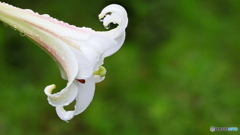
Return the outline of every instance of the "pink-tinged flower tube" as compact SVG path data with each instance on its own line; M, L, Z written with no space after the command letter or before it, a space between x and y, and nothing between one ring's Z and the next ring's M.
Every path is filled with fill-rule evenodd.
M52 89L56 88L54 84L48 86L43 90L48 97L49 104L55 107L58 115L61 119L67 121L71 119L76 115L84 111L89 105L93 98L95 89L95 83L102 81L105 78L106 70L102 65L105 57L108 57L120 49L125 39L125 32L128 22L127 12L125 10L122 6L114 4L105 7L99 15L99 19L102 21L104 26L107 27L111 23L115 23L119 25L115 28L108 31L95 31L90 28L80 28L58 20L53 18L46 14L41 15L28 9L21 9L5 3L0 2L0 20L27 36L35 42L49 54L58 64L62 77L68 81L67 85L60 92L52 93ZM75 110L66 111L63 107L69 105L69 104L75 100L76 100Z

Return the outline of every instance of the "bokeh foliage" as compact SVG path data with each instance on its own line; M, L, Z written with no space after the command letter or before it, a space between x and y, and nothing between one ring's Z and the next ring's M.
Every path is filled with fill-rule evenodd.
M113 3L120 4L125 7L129 15L129 22L126 41L122 48L114 55L106 59L104 64L108 71L106 78L103 82L97 84L96 93L93 101L86 111L76 117L68 123L60 120L57 116L53 107L49 105L43 92L45 86L53 83L57 84L58 89L63 88L67 83L61 79L57 66L49 56L25 37L21 37L18 32L2 25L0 29L0 91L0 133L4 135L63 135L67 134L72 135L147 135L170 134L194 135L213 134L209 130L210 126L221 127L240 127L240 70L240 1L236 0L150 0L146 1L140 0L121 1L117 0L86 1L82 0L7 0L8 3L21 8L29 8L42 14L47 13L54 17L74 25L90 27L96 30L104 30L102 25L98 20L97 16L105 5ZM214 134L237 134L239 132L219 132Z

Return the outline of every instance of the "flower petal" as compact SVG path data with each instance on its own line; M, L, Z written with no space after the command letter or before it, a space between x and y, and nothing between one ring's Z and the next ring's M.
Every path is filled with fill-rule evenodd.
M103 32L98 32L101 33L110 37L116 41L117 41L117 45L113 46L110 47L107 52L106 51L103 57L106 57L111 55L120 49L125 39L125 30L127 26L128 22L128 19L126 10L121 6L116 4L112 4L104 8L99 15L100 20L101 19L104 18L103 21L104 26L108 26L111 23L117 23L118 25L116 28L109 31Z
M79 50L73 47L70 47L75 56L75 57L77 60L78 67L78 71L76 76L75 79L84 79L89 78L92 74L93 70L93 66L92 66L90 61L88 60L90 59L87 59L82 50Z
M92 100L94 95L95 89L95 83L94 76L89 77L91 78L86 79L86 83L84 84L78 83L79 93L78 91L78 96L76 98L75 115L80 114L82 112L88 107Z
M62 28L67 29L62 26L55 20L55 23L53 18L49 19L46 19L50 17L48 17L42 16L38 14L31 11L20 9L7 4L3 3L0 2L0 20L8 24L14 28L17 29L22 32L27 36L34 40L37 44L51 55L53 59L59 63L60 67L64 70L66 75L62 74L63 76L67 76L68 81L70 81L70 85L74 79L78 71L78 65L77 61L74 56L74 55L70 49L68 44L57 35L54 30L61 27ZM64 31L65 30L59 29L63 31L65 32L60 32L63 33L68 33L68 31ZM56 24L55 28L53 25Z
M0 2L0 20L1 20L22 32L27 36L34 40L37 44L51 55L54 60L58 63L61 73L62 77L68 81L67 86L61 92L54 94L50 94L54 86L46 87L45 92L48 96L48 100L50 104L54 106L61 105L66 105L70 103L75 98L77 93L77 89L73 82L78 72L78 62L67 41L60 37L61 33L69 33L66 29L69 28L71 32L70 35L75 29L71 26L64 25L64 23L57 21L52 18L39 15L31 11L19 9L10 5L6 4ZM63 31L57 34L58 30L62 30ZM71 95L75 92L75 97ZM65 98L62 97L65 96Z
M45 43L48 50L51 53L49 53L57 62L59 66L62 76L67 80L68 80L67 86L61 91L59 93L51 94L51 91L53 90L48 90L44 92L47 94L49 103L54 106L61 105L66 105L72 102L76 96L75 96L77 93L77 88L73 82L78 72L78 63L74 54L67 44L61 40L53 40L56 39L52 36L46 33L45 34L46 36L42 42L44 45Z
M102 57L108 50L112 46L116 46L117 42L110 38L106 36L98 34L91 34L89 38L87 44L88 45L83 45L80 47L82 51L86 57L91 63L91 65L93 68L93 70L96 70L98 67L99 61L102 61Z
M76 44L78 44L80 49L77 49L73 47L70 47L74 53L77 59L78 59L79 67L77 78L79 79L83 79L88 78L91 76L93 71L94 71L101 65L103 60L102 56L104 56L107 51L113 46L117 46L117 42L109 37L108 37L105 35L98 33L94 33L96 34L90 34L88 39L86 41L74 39L75 38L66 37L68 40Z
M103 76L98 75L94 75L95 84L96 83L98 83L104 80L105 78L105 76L101 77Z
M63 107L64 106L57 106L56 109L57 114L59 117L61 119L65 121L71 120L74 116L74 111L65 111Z
M78 93L78 86L77 88L76 84L73 83L67 86L67 87L63 89L59 92L54 94L51 94L53 89L55 88L55 84L47 86L44 90L45 93L48 97L49 104L51 104L53 106L65 106L71 103L76 97Z
M88 107L92 100L94 95L95 87L94 77L92 76L84 81L86 81L87 82L83 84L78 82L77 83L79 92L78 93L76 100L75 110L73 111L68 111L64 110L63 106L58 106L56 107L56 111L59 117L63 120L67 121L73 118L75 114L76 115L79 114L85 110Z

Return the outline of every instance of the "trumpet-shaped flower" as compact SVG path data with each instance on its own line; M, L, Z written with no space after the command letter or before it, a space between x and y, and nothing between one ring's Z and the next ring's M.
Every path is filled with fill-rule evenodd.
M55 61L57 61L62 77L68 81L67 85L60 92L52 93L55 86L54 84L47 86L44 91L48 97L48 101L52 106L56 107L56 112L61 119L67 121L71 119L76 115L84 111L89 105L93 98L95 87L95 83L102 81L104 78L107 70L102 66L104 58L111 55L120 49L125 39L125 28L127 27L128 21L127 14L124 8L118 5L114 4L105 7L99 15L99 19L103 21L103 25L107 28L110 23L115 23L119 25L115 28L108 31L95 31L90 28L80 28L63 22L53 18L46 14L40 15L28 9L22 9L0 2L0 20L29 37L48 53L50 54ZM63 108L69 104L75 100L76 100L75 110L67 111Z

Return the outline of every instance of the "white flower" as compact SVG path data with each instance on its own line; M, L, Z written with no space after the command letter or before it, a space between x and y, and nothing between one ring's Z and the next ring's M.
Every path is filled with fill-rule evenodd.
M16 29L36 42L42 48L51 55L53 59L57 62L61 72L62 77L68 81L66 87L59 92L52 95L52 91L55 87L54 84L46 87L44 91L48 97L48 100L51 105L56 107L56 112L61 119L67 121L71 119L76 115L84 111L88 106L92 100L95 88L95 83L102 81L105 78L106 70L102 65L105 57L109 56L119 50L123 43L125 38L125 28L127 27L128 21L127 14L124 8L115 4L105 7L99 15L99 19L103 20L103 24L106 28L111 23L118 23L117 27L111 30L102 32L96 31L89 28L80 28L63 22L53 18L46 14L40 15L28 9L22 9L0 2L0 20ZM68 105L76 99L75 109L71 111L65 111L63 107Z

